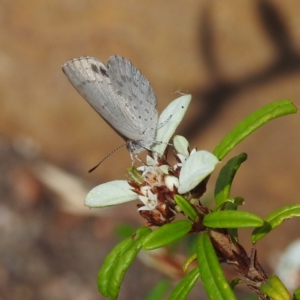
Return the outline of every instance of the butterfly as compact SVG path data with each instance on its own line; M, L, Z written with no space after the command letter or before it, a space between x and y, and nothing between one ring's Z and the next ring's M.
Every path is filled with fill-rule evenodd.
M117 55L110 57L106 65L97 59L92 57L84 56L72 59L63 64L62 68L64 73L75 88L82 96L109 125L126 141L126 145L130 155L137 154L147 149L149 150L155 142L158 118L157 103L156 97L150 83L136 67L128 60Z

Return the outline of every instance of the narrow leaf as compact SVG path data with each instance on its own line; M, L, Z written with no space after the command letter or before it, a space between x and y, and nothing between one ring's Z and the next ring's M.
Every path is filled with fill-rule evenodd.
M244 198L237 196L238 197L229 198L227 202L225 208L226 206L226 210L237 210L238 206L240 206L244 204Z
M147 236L143 242L143 248L147 250L150 250L162 247L167 245L183 237L190 231L192 227L192 223L190 221L186 220L182 220L180 221L179 221L164 225L153 231Z
M263 237L272 230L279 226L282 222L293 217L299 217L300 215L300 203L296 203L298 204L289 205L285 206L282 208L272 212L265 220L264 225L258 228L255 228L252 235L252 242L255 243Z
M186 276L184 278L175 288L172 293L169 297L168 300L185 300L188 295L198 279L200 275L199 273L199 269L197 268L195 268Z
M244 201L244 198L240 197L229 198L230 201L227 202L225 206L226 210L237 210L238 206L243 205ZM238 242L238 229L236 228L227 228L227 230L228 234Z
M121 283L125 274L131 263L141 247L141 243L144 237L148 235L152 231L147 227L142 227L137 230L135 234L123 241L114 248L106 258L98 274L98 289L102 295L111 299L116 299L118 295Z
M217 206L219 206L223 203L229 198L232 182L238 169L243 162L247 159L247 153L243 153L229 160L226 164L221 170L218 177L214 194L215 194L215 198Z
M185 273L187 269L190 264L191 263L195 260L197 259L197 255L195 253L191 255L184 261L182 268Z
M153 300L164 299L163 297L166 293L170 286L170 281L168 280L162 280L153 288L152 289L144 299L145 300Z
M195 209L191 204L189 201L188 201L183 197L179 195L175 195L174 199L177 204L180 208L192 221L196 221L198 215Z
M99 291L103 296L107 297L108 295L108 284L113 272L114 267L119 259L126 250L129 249L132 243L131 238L126 238L128 239L124 240L116 246L114 248L109 254L106 258L98 274L98 287Z
M257 227L262 226L264 222L262 218L252 213L247 212L243 211L235 211L230 210L228 211L219 211L208 214L204 217L203 221L203 225L212 228L246 228Z
M209 299L217 299L221 300L224 299L228 300L232 300L236 299L236 298L231 288L224 275L213 246L207 233L201 234L198 241L197 249L199 268L200 274L206 291L208 295Z
M236 285L237 286L241 281L241 279L239 278L233 278L235 279L231 280L230 285L232 289L234 289Z
M260 287L260 289L264 294L268 296L274 300L289 300L290 298L290 296L287 290L284 285L276 275L272 275L272 276L268 278L267 282Z
M258 110L250 115L245 119L238 124L230 133L225 136L218 146L214 149L213 153L221 160L238 144L249 135L263 125L268 122L276 118L289 114L296 113L297 109L293 103L289 100L282 100L270 104Z
M141 184L145 181L144 180L141 174L137 169L136 167L132 166L128 168L127 167L126 172L130 179L139 184Z

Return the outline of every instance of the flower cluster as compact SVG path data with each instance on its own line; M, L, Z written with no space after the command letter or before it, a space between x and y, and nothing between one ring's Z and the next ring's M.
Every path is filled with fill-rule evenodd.
M189 193L193 198L202 196L204 192L202 182L213 170L218 162L217 158L212 154L206 151L196 151L196 149L190 151L187 140L181 136L175 136L173 140L174 144L175 156L177 163L173 166L169 164L165 158L166 154L159 158L154 152L147 156L147 164L136 169L140 172L141 180L137 181L133 180L129 182L142 204L138 204L138 210L142 217L147 219L149 225L154 225L159 226L171 222L180 211L174 200L175 194L185 194ZM199 195L198 188L199 184L202 187L202 191ZM200 176L195 174L199 169L202 170ZM193 174L193 179L189 176Z
M219 161L217 157L205 150L197 151L194 148L191 152L187 140L181 136L174 136L173 141L175 156L177 162L174 166L170 165L166 159L169 141L183 117L189 104L191 99L191 95L185 95L173 101L163 112L160 116L158 124L163 124L158 128L156 139L160 143L154 144L147 157L146 164L136 169L133 166L128 173L131 180L127 182L121 180L109 182L98 186L89 192L86 199L85 204L90 207L105 207L134 200L139 200L142 202L138 204L138 210L142 217L148 221L148 225L154 225L159 226L171 222L180 211L176 204L174 197L177 193L183 195L189 194L201 196L205 190L201 184L213 171ZM202 191L199 194L199 185Z
M143 218L147 219L150 225L162 225L173 220L176 214L175 203L173 199L178 187L178 178L172 175L172 171L169 165L167 165L163 158L158 158L155 154L153 158L147 155L147 165L138 168L141 174L144 183L139 184L134 181L130 181L129 183L137 194L139 199L142 203L137 205L139 212Z

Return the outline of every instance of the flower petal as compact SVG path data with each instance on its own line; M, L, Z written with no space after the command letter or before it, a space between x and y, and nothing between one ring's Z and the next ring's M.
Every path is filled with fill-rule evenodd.
M167 165L163 165L159 166L160 171L164 174L169 174L169 168L171 168Z
M151 149L157 152L161 155L163 154L165 150L170 139L183 118L191 100L191 95L185 95L176 99L169 104L164 110L161 114L158 121L158 128L156 136L156 141L163 143L154 144Z
M205 150L201 150L189 156L183 165L180 173L179 180L179 186L178 191L181 195L185 193L196 187L203 179L213 172L217 163L220 163L217 157L211 153Z
M87 195L85 201L85 205L94 208L101 208L110 206L131 201L138 200L138 195L132 191L130 186L127 181L121 180L117 180L102 184L92 189Z
M139 208L138 211L143 210L151 210L155 209L155 208L157 204L157 196L151 192L151 191L149 188L147 197L145 196L138 195L139 200L143 202L144 206ZM144 208L147 207L147 209Z
M169 176L165 176L165 184L167 188L171 191L173 191L174 187L174 185L177 189L179 185L179 181L178 178L174 176L168 175Z
M173 138L173 142L175 150L180 154L185 155L183 156L187 157L189 156L188 147L189 149L189 144L186 138L182 136L178 135L177 135Z

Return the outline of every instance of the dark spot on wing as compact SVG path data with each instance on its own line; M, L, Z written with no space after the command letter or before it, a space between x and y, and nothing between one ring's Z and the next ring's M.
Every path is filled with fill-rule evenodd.
M91 64L91 67L92 71L99 74L99 70L97 66L95 64Z
M106 77L108 77L108 75L105 69L101 66L99 68L102 75Z

